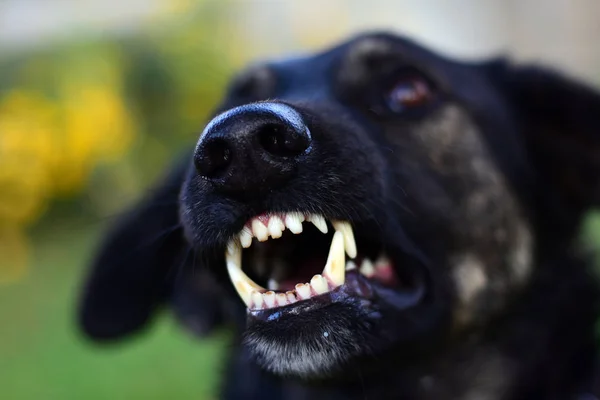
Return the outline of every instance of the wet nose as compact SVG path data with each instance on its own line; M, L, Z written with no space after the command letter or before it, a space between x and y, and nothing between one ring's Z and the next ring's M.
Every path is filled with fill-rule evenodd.
M311 135L299 112L290 106L281 103L269 102L249 104L234 108L219 115L209 122L201 136L196 148L194 158L197 171L203 177L222 189L233 191L267 190L284 183L290 179L301 156L307 153L311 146Z

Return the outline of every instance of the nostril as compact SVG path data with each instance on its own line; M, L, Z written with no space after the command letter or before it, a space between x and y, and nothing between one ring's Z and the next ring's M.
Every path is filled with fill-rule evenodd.
M260 102L235 107L216 116L206 125L197 144L194 155L194 165L198 175L211 182L215 190L230 194L240 194L252 196L262 193L287 182L293 178L296 167L306 160L298 156L308 154L312 147L312 136L300 112L285 104L279 103Z
M260 145L270 154L280 157L291 157L299 155L309 147L310 143L309 136L305 133L299 133L283 125L273 123L262 126L257 132Z
M215 140L204 144L197 151L194 159L197 171L203 176L210 178L218 177L227 167L230 164L232 155L231 149L225 141Z

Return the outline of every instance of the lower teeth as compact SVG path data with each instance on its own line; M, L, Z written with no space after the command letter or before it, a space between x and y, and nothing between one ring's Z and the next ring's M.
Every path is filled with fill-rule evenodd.
M272 286L280 284L270 279L268 291L261 291L253 290L251 293L251 300L248 306L249 310L256 310L269 309L289 305L299 301L306 300L333 290L339 286L333 286L326 278L321 275L315 275L309 283L300 283L295 285L295 290L283 292L275 292ZM368 259L364 259L359 269L352 260L347 261L345 267L345 271L354 271L359 270L361 274L368 278L373 278L388 277L392 273L390 262L385 256L380 256L374 264Z

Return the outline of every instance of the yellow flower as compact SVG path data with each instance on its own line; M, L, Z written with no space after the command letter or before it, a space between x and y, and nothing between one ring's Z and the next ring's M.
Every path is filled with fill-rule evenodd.
M68 86L56 104L38 92L19 90L13 91L0 100L0 253L2 257L0 264L0 283L15 280L25 272L28 258L28 241L23 232L26 226L38 219L51 199L60 196L74 194L83 188L93 170L99 163L119 157L131 145L134 135L132 119L118 91L108 86L92 85Z
M36 92L14 91L0 102L0 220L23 224L33 221L38 217L48 199L57 195L72 194L82 189L93 169L98 163L119 157L131 145L133 138L133 125L125 106L118 93L108 87L96 86L85 86L77 89L69 88L63 95L63 103L55 105Z
M62 193L72 193L81 189L95 166L99 163L104 161L113 160L122 155L124 151L130 147L134 137L133 123L125 106L119 95L108 86L68 87L64 93L65 101L63 110L64 127L61 150L61 161L54 172L56 180L56 189Z
M13 224L24 224L36 219L43 209L51 187L50 177L52 166L58 162L54 140L56 133L56 107L38 94L33 92L16 91L11 93L0 102L0 222L9 220Z

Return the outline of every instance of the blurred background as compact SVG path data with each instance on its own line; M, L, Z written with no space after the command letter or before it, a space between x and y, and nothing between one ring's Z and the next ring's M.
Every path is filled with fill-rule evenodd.
M228 334L220 331L199 343L180 330L167 315L162 316L152 331L121 346L99 349L83 341L74 325L74 310L82 277L101 230L119 215L120 211L150 190L152 182L164 172L173 156L196 139L231 74L246 63L269 56L279 56L321 48L363 29L386 29L404 33L449 56L473 59L504 53L517 60L547 63L600 88L600 3L596 0L449 0L430 1L250 0L0 0L0 399L205 399L214 397ZM600 219L592 214L584 230L584 238L592 245L600 244Z

